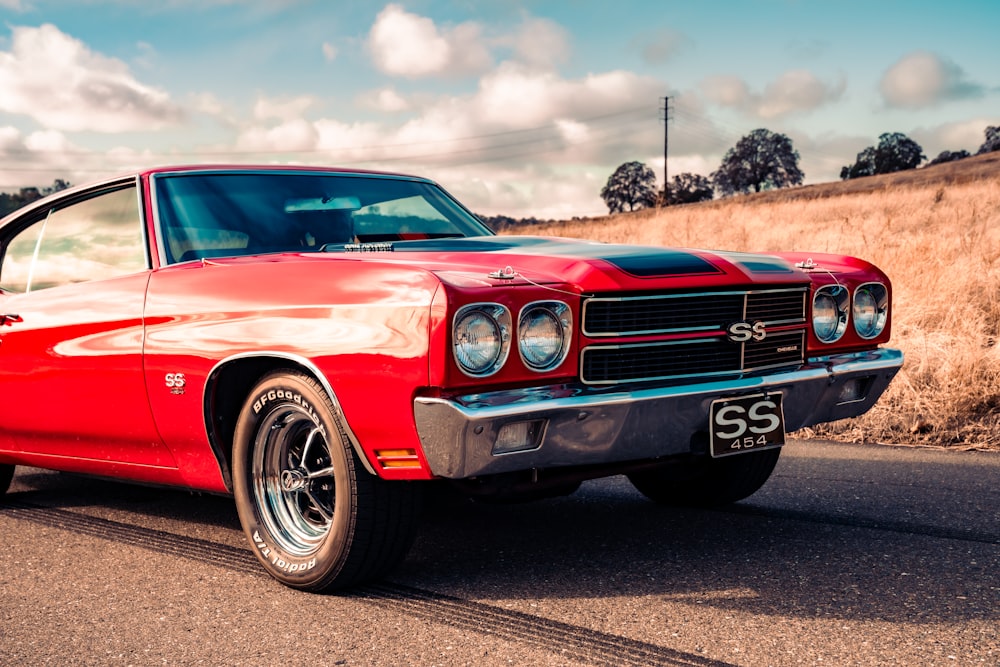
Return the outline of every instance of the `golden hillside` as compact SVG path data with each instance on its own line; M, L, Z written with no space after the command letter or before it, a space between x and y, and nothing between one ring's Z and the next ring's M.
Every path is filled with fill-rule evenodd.
M609 242L751 251L796 250L854 255L873 261L890 275L894 290L893 346L903 349L907 361L887 393L868 415L822 427L820 435L848 440L1000 449L1000 444L1000 349L1000 173L1000 151L959 161L895 174L753 194L697 204L526 227L506 233L579 237Z

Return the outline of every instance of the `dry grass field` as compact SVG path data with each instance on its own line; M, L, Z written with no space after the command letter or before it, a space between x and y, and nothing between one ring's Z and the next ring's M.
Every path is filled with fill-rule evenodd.
M884 398L865 416L817 428L817 435L842 440L992 449L1000 449L1000 177L1000 151L962 161L890 175L774 191L685 206L526 227L508 233L580 237L609 242L751 251L797 250L855 255L874 262L889 274L894 289L893 344L906 354L905 364Z

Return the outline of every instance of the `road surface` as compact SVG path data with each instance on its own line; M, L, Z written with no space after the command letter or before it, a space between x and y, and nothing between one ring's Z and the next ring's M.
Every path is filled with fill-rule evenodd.
M590 482L570 497L519 505L488 505L438 496L429 504L418 540L406 561L385 581L336 597L287 590L264 575L247 548L231 499L135 486L21 468L0 512L0 665L687 665L1000 665L1000 454L791 441L769 483L751 499L722 510L672 510L649 503L621 477Z

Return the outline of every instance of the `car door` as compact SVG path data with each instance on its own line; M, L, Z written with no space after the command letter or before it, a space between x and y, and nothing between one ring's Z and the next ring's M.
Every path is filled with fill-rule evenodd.
M0 267L0 391L0 429L4 434L9 448L37 455L174 467L174 462L157 433L151 414L143 376L143 305L150 272L136 183L130 179L62 199L46 209L36 209L0 229L3 258Z

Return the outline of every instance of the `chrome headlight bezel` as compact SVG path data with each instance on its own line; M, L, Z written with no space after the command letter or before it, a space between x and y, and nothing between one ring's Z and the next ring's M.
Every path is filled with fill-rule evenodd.
M512 319L509 309L501 304L493 303L475 303L464 306L457 311L454 317L452 330L453 344L453 358L460 371L470 377L480 378L495 374L503 367L509 355L512 324Z
M873 282L860 285L855 289L852 305L852 313L854 328L858 336L866 341L876 338L884 331L888 321L889 303L887 287L883 283Z
M565 303L560 301L540 301L527 304L520 310L517 334L519 355L526 368L536 372L546 372L558 367L567 358L570 349L573 323L571 308Z
M812 327L814 333L821 343L830 344L837 342L846 332L849 318L850 302L850 291L845 287L838 284L820 286L814 293L812 304Z

